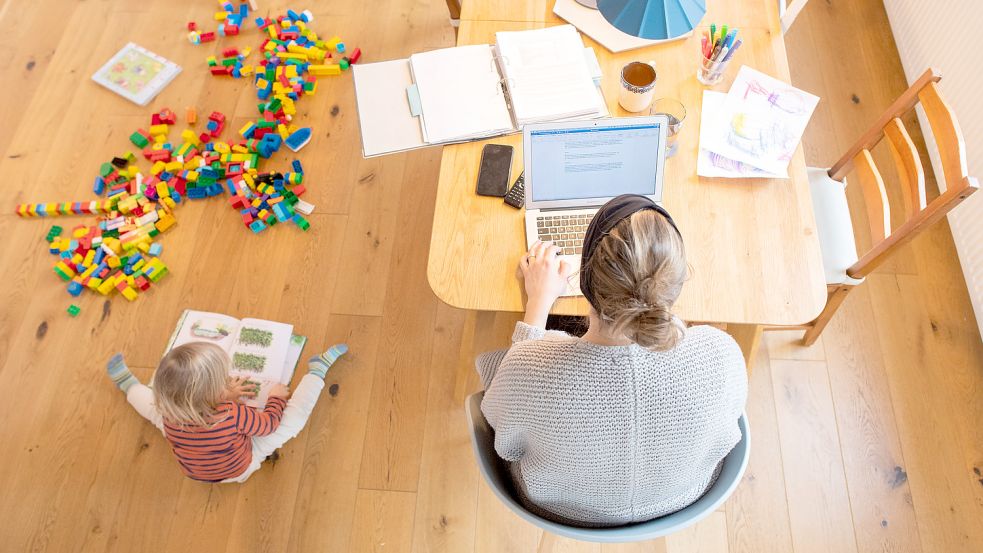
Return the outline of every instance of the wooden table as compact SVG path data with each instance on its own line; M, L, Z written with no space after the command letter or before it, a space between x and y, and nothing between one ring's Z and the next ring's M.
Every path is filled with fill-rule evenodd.
M790 163L790 179L716 179L697 177L696 165L703 86L695 79L699 48L698 32L687 39L615 55L584 35L585 44L594 48L603 72L602 89L612 116L629 116L617 103L620 67L633 60L655 60L658 70L656 97L679 98L688 111L679 139L679 152L666 162L664 204L677 223L684 238L692 273L674 310L684 320L726 323L750 359L760 334L760 325L794 325L812 320L821 310L827 298L820 252L801 146ZM465 309L503 311L523 311L523 291L515 276L516 263L525 249L523 212L503 205L502 199L476 196L474 188L481 149L486 142L514 145L513 178L522 170L521 133L485 141L446 146L443 151L428 266L428 278L435 295L450 305ZM743 63L788 82L789 76L785 48L774 2L755 0L710 2L710 13L734 14L718 21L739 20L744 44L722 83L712 89L725 92ZM495 31L532 29L564 23L551 14L552 1L536 0L521 6L500 0L466 2L459 30L458 45L495 42ZM587 314L588 303L580 297L559 299L552 312L559 314Z

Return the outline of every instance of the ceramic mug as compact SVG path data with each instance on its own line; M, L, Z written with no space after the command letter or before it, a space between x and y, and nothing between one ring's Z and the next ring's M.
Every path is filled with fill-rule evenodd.
M653 100L657 74L654 61L646 63L635 61L624 66L621 73L621 88L619 98L619 105L628 112L641 112L647 110Z

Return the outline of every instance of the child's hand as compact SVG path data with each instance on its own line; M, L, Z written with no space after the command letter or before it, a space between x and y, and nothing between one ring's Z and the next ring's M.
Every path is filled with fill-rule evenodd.
M225 397L226 401L235 401L244 396L250 398L255 397L259 388L259 384L244 377L236 377L230 379L228 385Z
M280 397L285 399L289 398L291 393L289 389L286 385L279 383L272 383L269 389L269 397Z

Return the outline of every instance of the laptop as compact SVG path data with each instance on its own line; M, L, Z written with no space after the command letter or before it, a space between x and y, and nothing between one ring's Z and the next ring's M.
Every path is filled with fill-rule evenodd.
M525 125L523 131L524 172L525 176L525 220L527 248L538 240L552 241L562 249L561 257L576 269L564 296L582 295L579 289L579 273L583 239L587 228L599 207L618 195L632 193L646 196L661 204L668 120L666 114L628 118L615 118L586 121L558 122Z

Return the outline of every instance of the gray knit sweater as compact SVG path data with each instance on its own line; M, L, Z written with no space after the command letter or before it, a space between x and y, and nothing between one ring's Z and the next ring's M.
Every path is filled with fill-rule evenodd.
M481 354L475 363L485 389L482 412L495 431L495 450L508 463L521 498L529 510L556 521L584 526L613 526L652 519L678 510L697 500L715 480L720 462L740 439L738 422L747 398L747 375L741 350L729 335L713 327L697 326L687 329L684 339L670 352L653 352L638 346L600 346L561 332L543 330L518 322L509 349Z

